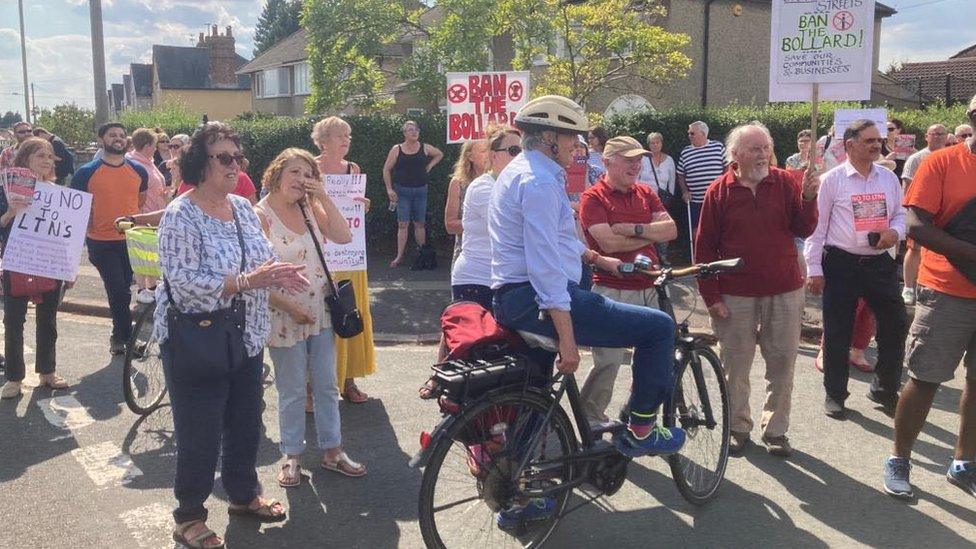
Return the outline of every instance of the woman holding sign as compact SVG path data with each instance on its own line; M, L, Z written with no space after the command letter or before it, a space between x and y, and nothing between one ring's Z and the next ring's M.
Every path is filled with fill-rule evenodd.
M54 282L52 289L40 295L15 295L11 290L11 277L17 277L16 273L3 272L2 277L3 290L5 367L6 382L0 390L0 398L13 398L20 395L22 382L25 376L24 345L24 327L29 300L36 302L36 354L35 369L40 377L40 385L56 389L63 389L69 386L64 379L55 373L57 332L56 315L61 293L61 281ZM31 138L24 141L19 147L13 163L15 168L25 168L31 171L38 181L54 181L55 154L49 142L39 138ZM30 206L33 197L13 193L6 185L0 199L0 244L6 245L14 219Z
M363 319L364 329L360 335L347 339L337 338L336 343L336 364L337 380L344 399L352 403L365 403L368 399L368 395L360 390L356 384L354 379L372 374L375 370L375 354L370 306L367 271L338 272L333 273L337 283L342 280L350 280L354 288L357 305ZM343 119L333 116L315 123L311 137L322 154L315 158L321 176L340 174L357 174L362 173L358 165L345 159L351 146L351 127ZM366 211L370 208L369 198L360 198Z
M306 374L312 386L314 398L314 415L318 445L325 453L321 467L354 477L365 475L366 468L348 457L341 447L341 428L335 367L334 336L324 297L331 291L320 250L326 239L343 245L353 238L347 222L326 192L315 161L304 149L288 148L272 161L263 176L262 186L270 192L255 208L277 257L282 260L305 266L305 272L312 285L306 290L289 294L279 291L271 292L271 333L268 343L276 374L279 402L280 449L284 457L277 482L285 488L299 485L302 477L299 459L305 448L305 422Z

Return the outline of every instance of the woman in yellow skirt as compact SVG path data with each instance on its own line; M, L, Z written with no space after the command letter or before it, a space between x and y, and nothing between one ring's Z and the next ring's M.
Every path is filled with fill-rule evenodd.
M358 388L354 379L367 376L375 371L375 354L370 307L367 272L363 271L337 272L333 273L335 281L352 280L358 308L363 316L364 330L360 335L350 339L336 338L337 383L343 398L351 403L362 403L368 401L368 395ZM362 172L358 165L345 159L351 145L351 126L339 117L332 116L315 123L311 138L322 153L315 159L321 174L358 174ZM370 199L361 198L368 212Z

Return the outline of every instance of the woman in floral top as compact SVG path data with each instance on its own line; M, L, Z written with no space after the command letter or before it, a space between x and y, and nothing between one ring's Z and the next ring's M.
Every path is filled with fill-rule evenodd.
M267 167L261 185L270 192L255 208L275 252L282 260L305 266L310 287L302 292L287 294L280 292L271 292L271 334L268 343L275 370L279 402L280 449L284 457L278 477L279 485L286 487L298 486L301 481L300 456L305 448L305 422L306 376L308 376L314 397L314 414L318 445L325 453L321 467L353 477L365 475L366 467L348 458L341 446L341 426L336 381L336 363L334 338L325 299L331 289L313 238L323 246L326 239L339 243L348 243L353 239L347 222L327 195L314 158L306 150L291 148L283 152Z
M220 456L222 484L230 501L229 512L268 522L284 520L286 513L281 503L261 497L256 468L263 400L263 348L270 334L269 287L298 292L308 287L308 281L302 274L304 266L278 262L262 232L261 224L247 199L227 195L235 187L242 159L238 137L228 125L213 121L196 130L186 153L180 160L180 170L188 181L198 182L194 191L169 203L159 227L159 255L165 282L158 286L155 327L171 401L177 445L175 495L180 506L172 513L176 522L173 539L190 547L223 547L223 540L205 525L208 514L204 504L212 489L216 465ZM248 356L239 361L232 359L227 372L211 372L203 365L178 361L171 346L166 313L174 306L183 314L211 312L230 307L233 298L241 294L247 311L242 342Z

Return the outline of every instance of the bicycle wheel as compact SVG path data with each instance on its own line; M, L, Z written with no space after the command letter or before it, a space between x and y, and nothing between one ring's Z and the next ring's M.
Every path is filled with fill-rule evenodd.
M680 426L686 431L686 442L680 453L669 456L668 460L673 477L682 496L695 505L702 505L715 495L723 479L728 459L730 428L729 398L720 358L710 348L700 347L695 349L692 356L682 362L677 371L676 384L666 418L667 426ZM706 410L706 401L715 423L709 426Z
M528 499L522 491L545 489L573 479L575 466L566 459L578 450L575 436L564 410L551 400L533 393L509 393L492 397L466 411L437 443L423 474L419 500L419 518L424 541L428 548L509 547L538 547L547 539L556 526L572 489L559 490L549 498ZM535 506L534 511L548 507L552 512L536 515L532 521L518 519L512 524L512 509L519 506ZM500 511L505 511L504 530L499 523ZM527 465L519 471L523 459Z
M155 304L143 305L136 318L124 357L123 376L123 392L127 406L134 413L145 416L158 408L166 392L162 363L159 354L159 346L154 337L153 331Z

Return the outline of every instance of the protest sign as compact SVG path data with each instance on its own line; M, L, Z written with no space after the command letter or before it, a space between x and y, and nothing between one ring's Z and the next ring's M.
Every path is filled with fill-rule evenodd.
M2 259L2 269L9 271L74 282L77 276L92 204L92 194L48 183L38 182L35 187L32 205L13 220L10 234Z
M362 202L354 199L365 197L366 179L366 174L324 175L326 191L348 224L352 235L352 241L346 244L338 244L328 240L324 249L327 264L331 271L361 271L366 270L365 215L365 208Z
M493 122L511 124L516 113L528 101L530 72L526 71L509 72L446 73L447 86L446 90L448 123L447 128L447 143L459 143L483 138L485 128Z
M812 84L819 84L819 100L870 100L871 80L874 72L873 53L875 0L772 0L769 90L770 101L810 101L813 96Z
M850 124L856 120L865 119L873 121L882 137L887 137L887 113L886 109L838 109L834 111L834 135L836 139L843 140L843 136L845 131Z
M895 144L893 150L898 160L907 160L908 157L915 152L916 135L910 134L898 134L895 139Z

